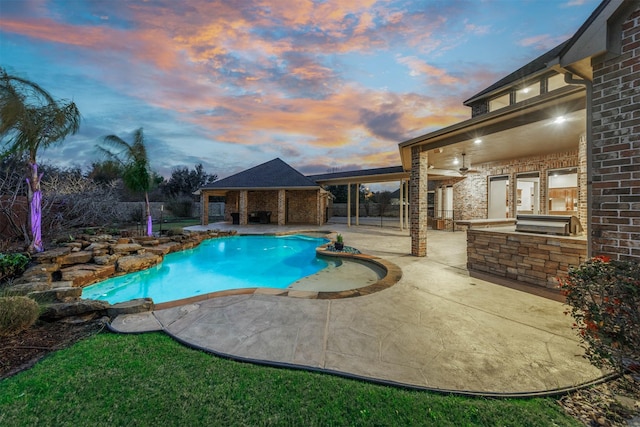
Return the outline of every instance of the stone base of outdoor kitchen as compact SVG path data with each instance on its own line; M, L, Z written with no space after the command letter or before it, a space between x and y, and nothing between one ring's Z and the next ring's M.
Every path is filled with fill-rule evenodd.
M192 248L200 244L204 239L234 235L235 231L222 232L214 230L206 232L195 232L167 237L143 237L129 238L106 235L93 236L83 235L76 237L74 241L33 256L31 265L5 292L11 295L27 295L43 305L44 309L40 317L46 320L54 320L67 317L80 317L88 319L98 315L116 316L122 314L154 310L153 301L147 298L112 305L107 302L81 299L82 288L111 277L117 276L149 268L161 262L165 254Z
M467 233L467 267L470 273L478 272L499 278L506 279L549 289L557 288L558 283L557 278L566 276L570 267L577 266L587 259L587 240L585 236L563 236L516 232L513 226L489 228L468 228Z

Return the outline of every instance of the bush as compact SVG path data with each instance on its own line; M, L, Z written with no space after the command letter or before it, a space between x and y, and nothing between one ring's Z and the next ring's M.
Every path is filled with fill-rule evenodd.
M172 214L179 218L189 218L193 216L193 212L195 205L193 198L188 196L182 196L172 199L167 202L167 206L168 210L170 210Z
M40 310L39 306L33 299L23 296L12 296L8 297L0 297L0 336L6 336L13 335L29 328L35 323L39 316Z
M25 270L29 262L29 258L25 255L20 253L10 253L6 254L0 253L0 282L5 279L17 276L22 274Z
M596 367L609 367L619 372L623 372L628 369L637 370L640 366L640 266L636 263L624 261L610 261L608 257L600 256L592 259L569 271L568 278L560 280L560 287L570 308L565 314L570 313L575 320L573 327L578 330L583 345L586 351L586 356Z

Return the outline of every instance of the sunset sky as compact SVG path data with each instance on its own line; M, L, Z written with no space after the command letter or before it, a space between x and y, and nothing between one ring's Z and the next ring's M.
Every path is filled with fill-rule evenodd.
M40 159L59 166L79 166L86 170L92 161L99 160L95 147L106 134L116 134L129 141L134 130L143 126L152 168L168 178L173 167L203 164L208 173L216 173L220 178L278 157L306 174L345 170L400 165L397 143L471 117L463 101L571 36L598 5L600 0L391 0L383 1L369 0L253 0L0 0L0 65L9 72L38 83L57 97L75 101L83 117L80 133L41 154Z

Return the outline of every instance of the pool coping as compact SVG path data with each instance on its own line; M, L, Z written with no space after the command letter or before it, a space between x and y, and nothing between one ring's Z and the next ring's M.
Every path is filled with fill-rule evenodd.
M358 297L372 294L389 288L399 282L402 277L402 271L400 267L390 261L368 254L331 251L327 249L332 242L328 242L316 248L316 254L321 256L328 257L354 259L375 264L387 273L375 283L355 289L339 291L316 291L298 290L290 288L275 288L261 287L227 290L208 293L187 298L159 303L154 303L154 310L161 310L199 302L214 298L218 298L237 295L269 295L295 298L316 299L326 300ZM253 235L276 236L292 235L308 233L319 234L325 234L325 238L332 240L329 236L336 234L336 231L300 230L294 231L270 233L239 233L235 236L249 236Z

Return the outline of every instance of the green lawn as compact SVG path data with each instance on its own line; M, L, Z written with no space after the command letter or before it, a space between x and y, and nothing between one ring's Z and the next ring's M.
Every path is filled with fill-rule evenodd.
M230 361L184 347L163 334L121 335L101 333L47 357L30 370L0 382L0 425L5 427L45 425L58 426L171 426L284 425L289 426L406 425L462 426L469 425L508 426L578 426L577 422L565 415L553 399L499 400L446 396L425 392L403 390L322 374L264 367Z

